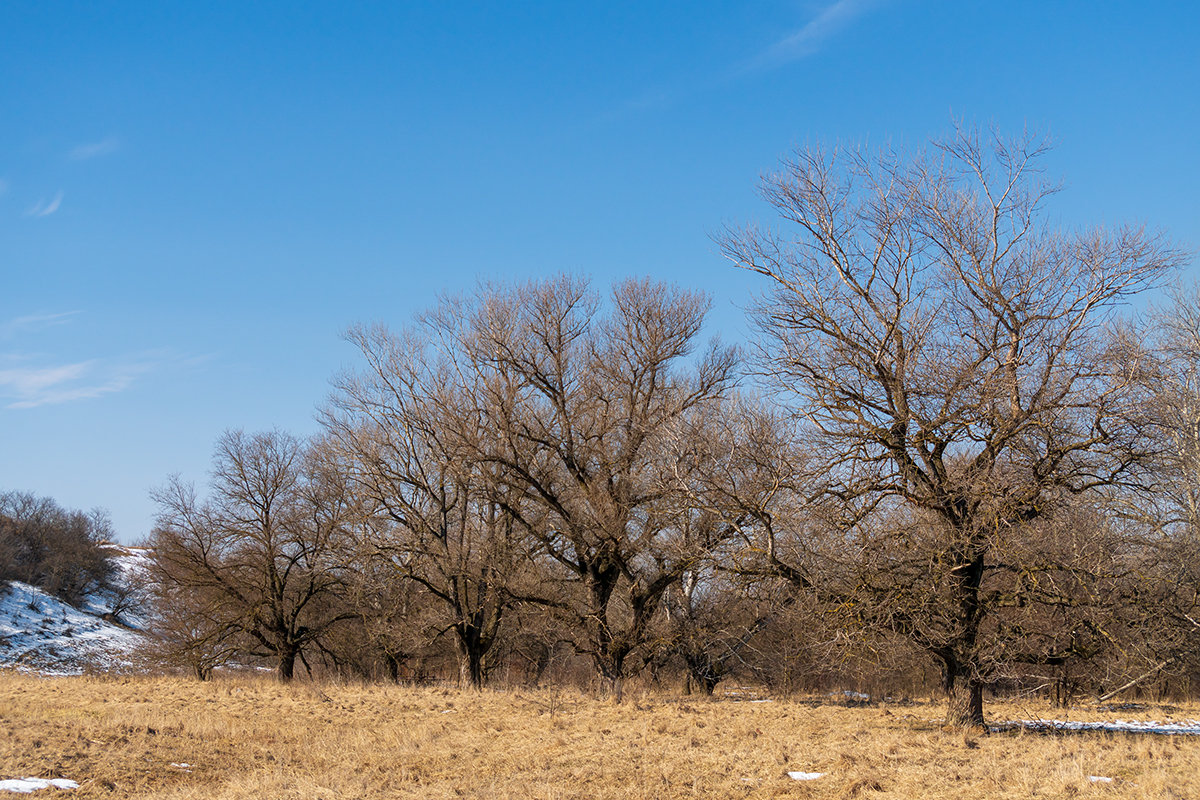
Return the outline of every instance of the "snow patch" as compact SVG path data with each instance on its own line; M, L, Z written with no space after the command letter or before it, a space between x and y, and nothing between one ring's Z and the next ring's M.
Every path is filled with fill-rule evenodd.
M145 639L141 633L105 620L97 614L78 609L31 585L15 581L0 585L0 665L47 675L77 675L89 670L114 671L134 669L134 653L143 646ZM95 598L90 598L87 606L94 608Z
M1020 720L1001 723L992 727L997 731L1016 727L1037 731L1092 731L1138 733L1166 735L1200 735L1200 721L1188 720L1181 722L1170 722L1127 720L1119 720L1107 721Z
M825 776L826 773L795 771L790 771L786 774L794 780L801 781L807 781L816 780Z
M63 779L44 779L27 777L19 779L0 780L0 791L5 791L17 793L30 793L36 790L48 788L73 789L78 788L79 784L73 780Z

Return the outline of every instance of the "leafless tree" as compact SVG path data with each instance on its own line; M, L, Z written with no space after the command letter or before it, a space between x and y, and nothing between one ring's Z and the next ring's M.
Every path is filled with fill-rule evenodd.
M472 444L479 462L493 466L522 503L497 498L534 540L545 581L559 587L555 596L543 598L583 633L578 648L589 655L604 684L619 696L630 655L645 647L664 592L699 555L679 523L676 430L690 414L725 394L734 380L735 352L715 344L688 367L709 305L704 296L648 281L625 281L614 286L607 309L583 280L562 277L515 288L486 288L463 306L443 308L444 326L455 330L479 376L474 412L480 416L483 435Z
M1129 347L1140 352L1141 378L1147 389L1147 436L1157 444L1154 493L1146 498L1117 497L1127 524L1141 530L1144 544L1138 567L1143 577L1138 597L1130 599L1131 638L1125 652L1143 680L1200 671L1200 286L1175 285L1166 304L1152 312L1147 325L1127 331Z
M690 684L710 695L717 683L743 662L743 652L754 637L799 596L778 578L786 563L777 556L775 528L780 517L801 500L797 492L803 485L803 460L789 437L789 422L751 396L739 393L708 404L677 427L675 474L679 528L698 545L701 556L682 573L666 594L671 650L684 660Z
M222 593L211 589L151 579L148 607L150 611L148 631L152 638L147 654L155 662L184 668L199 680L206 681L212 677L214 669L230 662L245 648L239 639L240 629L225 618Z
M161 509L151 540L153 577L163 588L160 594L198 605L174 616L177 623L162 626L165 631L177 631L208 653L219 653L236 633L241 654L273 658L281 680L292 680L297 658L333 626L354 615L341 601L344 585L346 526L355 508L345 484L318 453L288 434L274 432L249 435L235 431L224 434L217 443L208 500L200 500L191 486L176 478L152 494Z
M89 593L113 589L114 570L109 554L102 545L113 538L112 526L104 512L96 510L89 513L64 509L51 498L37 497L27 492L0 492L0 580L16 580L36 586L72 604L80 604Z
M1179 526L1194 529L1200 524L1200 286L1177 286L1172 290L1169 303L1155 312L1149 329L1132 334L1150 350L1142 376L1151 389L1153 436L1161 442L1159 465L1162 482L1159 488L1165 504L1155 510L1166 527Z
M381 327L353 329L348 336L363 353L367 366L361 373L342 376L324 422L347 456L356 487L388 522L369 542L370 558L391 573L393 582L413 582L443 610L438 632L452 631L460 659L462 683L479 688L484 683L489 655L500 634L506 611L514 601L513 580L524 562L524 534L511 509L521 505L514 489L499 477L497 466L479 460L475 446L486 422L473 406L478 371L464 367L462 349L446 348L446 332L433 317L398 336Z
M1122 301L1157 282L1181 262L1181 255L1160 237L1135 228L1065 232L1048 227L1044 203L1055 191L1038 179L1043 144L1029 136L1011 142L965 130L910 158L890 151L803 149L763 183L763 194L787 225L787 231L729 230L721 241L729 260L768 279L766 293L755 309L762 374L801 419L822 477L823 496L865 515L884 509L909 514L914 526L936 525L937 555L927 560L920 578L936 586L936 613L945 623L923 646L942 665L951 724L982 725L982 689L993 677L979 638L996 604L984 586L989 574L1018 567L996 561L998 542L1020 535L1068 497L1112 486L1141 486L1151 443L1141 433L1134 368L1114 344L1108 326ZM846 539L891 535L887 529L847 524Z

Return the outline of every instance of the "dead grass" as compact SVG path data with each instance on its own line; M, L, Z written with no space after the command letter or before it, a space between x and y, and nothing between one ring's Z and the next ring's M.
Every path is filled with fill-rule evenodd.
M164 798L534 798L922 798L1200 798L1200 738L1095 734L1054 736L1023 733L969 735L940 729L938 706L848 708L803 700L751 703L646 695L619 705L567 692L491 691L474 694L453 689L299 684L288 688L266 679L224 679L208 684L173 678L38 678L0 672L0 777L67 777L82 784L76 791L42 790L37 796ZM1106 713L1076 709L1073 718L1200 718L1200 708ZM994 718L1054 716L1047 708L990 706ZM829 773L817 781L799 783L786 777L789 770ZM1112 784L1092 783L1089 775L1113 777Z

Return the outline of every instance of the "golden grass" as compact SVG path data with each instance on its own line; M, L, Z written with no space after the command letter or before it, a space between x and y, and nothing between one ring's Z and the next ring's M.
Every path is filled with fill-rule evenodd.
M67 777L82 784L76 791L42 790L36 797L225 798L644 798L958 798L1200 798L1200 738L1095 734L1055 736L1023 733L976 735L941 730L939 706L848 708L800 700L752 703L647 695L617 705L568 692L536 691L461 692L455 689L313 684L280 685L267 679L224 678L208 684L175 678L40 678L0 672L0 777ZM1200 718L1200 709L1108 714L1076 709L1072 718ZM1053 714L1049 709L991 705L994 718ZM798 782L786 777L789 770L829 773L815 782ZM1092 783L1088 775L1113 777L1112 784Z

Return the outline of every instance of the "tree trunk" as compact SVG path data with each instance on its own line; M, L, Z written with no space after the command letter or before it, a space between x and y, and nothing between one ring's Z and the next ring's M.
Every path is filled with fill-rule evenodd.
M623 678L619 676L603 676L601 681L602 693L603 696L612 698L615 702L619 704L623 702Z
M279 679L283 682L289 682L293 680L294 676L294 667L298 650L289 648L278 652L277 670Z
M484 682L483 653L477 648L463 647L459 657L460 675L460 685L464 688L479 690L483 688Z
M400 677L400 669L401 659L391 652L384 652L384 661L385 667L389 681L394 684L399 683Z
M553 655L554 646L550 646L539 651L533 667L532 684L537 686L550 663Z
M689 694L693 685L705 696L712 696L716 685L720 682L719 670L715 666L707 654L701 652L690 654L684 658L688 670L689 684Z
M969 674L949 672L946 682L948 701L946 725L959 728L982 728L985 724L983 713L983 683Z
M620 575L619 568L610 563L593 563L589 568L587 579L589 595L588 635L593 663L600 679L602 695L616 698L618 704L622 699L621 681L624 676L623 663L627 650L615 646L611 629L608 624L608 604Z

